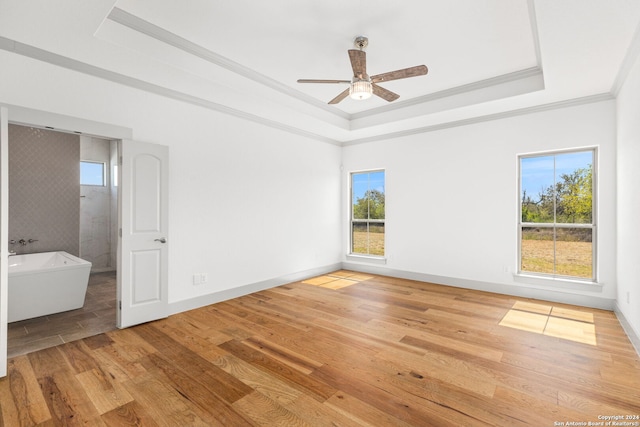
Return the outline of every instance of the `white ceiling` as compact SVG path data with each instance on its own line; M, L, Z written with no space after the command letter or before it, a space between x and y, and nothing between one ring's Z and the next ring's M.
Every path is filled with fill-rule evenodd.
M625 67L625 57L640 47L640 3L636 0L407 0L400 1L288 0L255 1L190 0L184 3L173 0L29 0L0 0L0 48L89 74L337 144L356 143L431 129L568 102L581 102L613 96ZM401 96L391 104L377 97L362 101L347 99L336 105L326 104L347 86L296 83L298 78L349 79L352 73L347 53L357 35L368 36L367 69L370 75L423 64L429 68L429 75L380 84Z

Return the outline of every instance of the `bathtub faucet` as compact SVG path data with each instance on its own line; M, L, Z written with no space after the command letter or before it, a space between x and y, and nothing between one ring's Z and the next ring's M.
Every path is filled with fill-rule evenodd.
M28 242L29 243L37 242L39 240L35 239L29 239Z

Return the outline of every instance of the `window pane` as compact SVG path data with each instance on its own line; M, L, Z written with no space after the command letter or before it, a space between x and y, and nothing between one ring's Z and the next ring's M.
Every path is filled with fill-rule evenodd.
M522 227L521 254L521 270L527 272L554 274L554 229L550 228Z
M352 203L351 210L352 219L351 252L356 254L379 255L384 256L384 230L385 208L385 171L371 171L369 172L355 173L351 174Z
M352 253L363 254L368 254L369 245L368 234L368 222L354 222L352 225Z
M367 222L353 222L352 227L352 253L361 254L375 255L384 256L385 229L385 224L375 222L371 223Z
M104 186L104 163L88 162L80 162L80 185L87 185Z
M353 205L352 214L354 219L369 219L369 201L368 197L369 183L369 173L360 173L358 174L352 174L352 207Z
M553 216L554 212L553 198L554 176L554 156L539 156L541 157L521 158L521 208L522 222L545 223L552 223L554 220Z
M592 229L574 228L556 228L556 274L584 278L592 278L593 274L592 270L593 264L593 260Z
M556 223L592 223L592 175L593 155L592 151L583 152L560 154L556 156L556 190L557 194L556 211Z
M384 256L385 232L385 223L369 223L369 254L374 255Z

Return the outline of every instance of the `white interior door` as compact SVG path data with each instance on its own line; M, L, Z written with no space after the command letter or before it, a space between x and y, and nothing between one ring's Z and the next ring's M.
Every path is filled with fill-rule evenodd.
M8 290L8 180L8 109L5 107L0 107L0 377L7 376L7 320L8 306L7 302Z
M168 183L168 147L159 145L123 140L120 144L121 167L119 196L121 237L119 241L118 250L119 265L118 270L119 294L118 327L123 328L168 316Z

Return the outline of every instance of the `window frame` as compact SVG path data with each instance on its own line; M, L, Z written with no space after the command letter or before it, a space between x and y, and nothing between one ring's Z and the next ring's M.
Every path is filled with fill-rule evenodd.
M598 208L598 147L582 147L523 154L519 154L517 158L517 186L518 190L517 199L517 213L518 217L517 224L517 275L552 279L557 280L565 280L593 284L598 282L598 272L597 268L598 250L597 216ZM574 153L588 152L592 151L592 211L591 223L556 223L554 214L554 223L534 223L522 221L522 159L555 156ZM522 270L522 230L529 227L558 229L565 228L576 228L591 229L592 249L592 273L591 278L559 274L555 273L556 257L555 240L554 244L554 273L545 273ZM554 166L554 180L555 178L555 164Z
M83 186L101 187L105 187L107 186L106 177L106 170L107 166L106 162L97 161L91 160L80 160L80 185ZM102 184L91 184L83 183L82 178L82 165L83 163L92 164L98 164L102 166Z
M386 185L387 173L384 168L378 168L376 169L370 169L353 171L349 172L349 249L347 254L348 256L368 258L379 259L385 259L386 255L386 202L385 205L385 219L354 219L353 186L353 179L354 175L363 174L369 174L381 172L384 174L384 187L385 203L386 201ZM381 224L385 227L383 253L382 255L367 253L353 252L353 226L355 222L360 223L367 223L367 233L369 233L369 223L376 223Z

